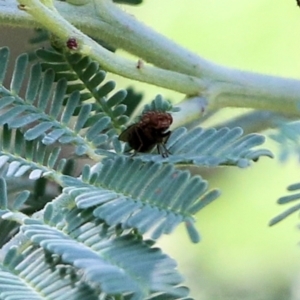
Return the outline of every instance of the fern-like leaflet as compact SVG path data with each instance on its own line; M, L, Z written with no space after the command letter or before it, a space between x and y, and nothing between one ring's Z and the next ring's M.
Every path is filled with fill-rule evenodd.
M295 192L293 194L286 196L284 196L278 199L278 204L285 204L296 201L300 199L300 191L299 193L300 187L300 183L290 185L287 189L291 192ZM282 213L272 219L269 224L271 226L276 224L290 215L295 212L299 211L300 209L300 203L299 203L295 205L286 210Z
M157 163L149 162L145 164L140 160L134 160L120 157L115 160L107 160L101 167L100 172L94 173L87 168L83 174L83 183L76 179L62 176L62 183L65 187L64 192L74 199L78 207L82 209L93 208L94 216L100 219L104 219L110 226L121 224L124 229L131 228L137 228L142 234L152 229L152 238L156 239L165 233L170 233L179 223L184 222L191 238L193 242L199 242L199 237L193 225L194 220L192 216L209 203L218 197L219 192L214 190L207 193L207 182L198 176L190 178L189 172L180 171L175 169L170 165L164 165Z
M184 127L180 127L172 132L165 146L171 154L166 158L153 153L138 155L137 157L145 162L149 161L160 162L166 162L174 164L195 165L202 166L235 165L243 168L249 166L251 161L257 161L262 156L267 156L272 158L273 154L268 149L252 149L263 143L265 139L262 135L250 134L242 137L243 130L238 127L232 129L224 128L218 130L213 128L205 129L197 127L189 131ZM119 154L120 150L116 148L116 152ZM102 153L101 148L96 153Z
M61 283L62 288L75 297L90 290L91 299L96 295L113 299L182 299L188 295L188 290L180 286L182 279L176 270L176 264L158 249L152 247L156 239L173 231L180 223L184 223L192 242L198 242L200 237L194 225L194 215L220 195L218 190L208 191L208 183L199 176L191 176L188 170L182 171L176 166L185 164L203 166L232 165L244 167L261 156L273 156L268 150L254 149L265 141L261 135L244 135L241 128L202 129L198 127L188 131L184 128L175 128L166 145L171 154L167 159L153 153L139 154L132 158L126 153L126 146L116 138L135 112L140 99L133 103L126 98L126 91L122 90L112 95L115 85L112 81L104 82L106 74L98 65L87 57L57 51L40 49L36 54L43 61L32 66L25 94L21 94L28 64L28 55L22 55L17 59L10 87L0 86L0 123L3 127L0 155L1 175L6 178L0 180L2 222L13 222L20 225L20 233L15 235L3 248L5 259L0 267L0 292L7 282L1 281L6 275L11 276L17 292L23 289L34 299L41 289L51 300L57 294L52 288L44 291L44 287L57 284L60 278L57 269L68 270L70 276L64 277ZM64 189L51 198L52 202L36 213L23 209L29 202L33 191L25 191L15 195L6 195L6 183L11 177L27 176L52 181ZM71 152L75 158L86 154L92 161L80 170L80 177L74 177L72 173L65 174L64 170L69 161L70 152L60 151L65 144L71 145ZM144 107L144 111L168 111L176 116L176 108L158 95L153 101ZM19 262L29 256L46 263L50 256L50 262L40 265L47 278L38 276L35 282L31 278L37 274L25 263ZM1 84L5 77L9 52L7 48L1 48L0 53L2 63L0 67ZM151 233L152 241L143 240L144 233ZM38 195L46 203L50 201L43 192ZM11 227L7 225L7 232L13 236ZM28 286L34 287L34 292L27 291ZM16 249L15 245L21 245L21 249ZM11 257L15 262L9 265ZM130 107L126 113L126 104Z
M8 252L2 264L0 264L0 292L2 300L15 299L17 294L20 299L26 299L39 300L47 298L53 300L62 300L67 298L74 300L84 299L89 300L98 300L98 296L92 288L87 284L79 280L71 273L62 274L66 268L62 264L54 269L45 259L45 253L43 249L35 246L28 242L23 247L12 246Z
M114 130L126 123L128 119L126 115L125 116L126 106L122 102L125 98L127 94L125 90L121 90L110 97L106 96L113 91L115 87L115 83L111 80L103 84L106 74L104 71L100 69L98 64L92 61L87 57L81 57L80 55L55 52L48 50L41 49L37 51L37 56L47 62L41 63L43 70L52 69L55 71L56 76L55 80L63 79L67 79L68 83L67 85L66 94L69 95L76 91L80 91L80 98L81 102L93 99L93 103L92 110L98 113L102 112L109 116L113 125L111 134L116 133Z
M161 299L181 299L187 295L188 289L178 285L183 280L176 270L176 263L157 248L152 248L152 242L144 241L130 232L121 232L114 226L110 227L104 222L95 220L91 210L80 210L75 207L58 210L56 206L61 199L59 197L56 202L47 205L42 220L25 218L21 227L21 232L6 246L9 250L3 263L5 273L0 273L0 292L2 275L12 277L11 283L16 286L16 290L23 289L27 296L41 293L51 299L55 296L62 297L66 295L56 288L60 287L71 293L79 293L78 288L90 293L93 299L94 292L115 295L122 294L131 296L127 299L151 299L153 295L161 295ZM43 263L36 265L35 261L28 265L32 258ZM42 246L38 249L31 244ZM44 273L36 273L42 269ZM15 246L16 242L18 246L18 251ZM25 240L21 233L27 237ZM62 282L56 284L61 278Z
M270 135L270 137L278 143L280 147L280 154L279 159L282 161L286 161L291 154L296 154L299 158L300 156L300 123L299 121L296 121L292 122L280 122L279 125L278 131Z
M24 132L24 137L28 140L32 140L38 138L42 138L42 142L49 145L58 142L62 144L70 143L75 146L75 153L78 155L88 154L90 156L95 156L95 149L102 147L108 141L108 137L113 135L115 131L111 126L111 118L107 115L107 111L112 115L115 121L119 120L120 115L124 110L125 105L116 105L125 97L126 93L122 92L118 93L107 100L104 96L99 100L108 109L104 112L93 112L93 105L89 103L82 103L81 94L77 91L73 91L66 101L66 94L68 87L66 79L62 77L57 83L55 87L55 74L52 69L47 69L43 74L39 63L32 67L24 100L18 94L21 88L28 60L27 55L21 55L17 60L10 90L6 89L2 87L0 96L2 96L0 108L5 109L0 116L0 125L7 124L12 128L21 128ZM9 53L7 48L2 48L1 53L6 59L6 65L8 59ZM100 88L97 92L99 97L99 93L105 95L106 89L102 90ZM4 78L6 70L4 66L0 78ZM99 80L94 80L93 85L97 86ZM127 121L127 115L122 118Z

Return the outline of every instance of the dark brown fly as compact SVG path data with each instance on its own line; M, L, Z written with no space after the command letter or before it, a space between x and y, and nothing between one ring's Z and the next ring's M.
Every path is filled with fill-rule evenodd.
M147 152L151 150L156 146L157 146L158 153L162 155L163 157L167 157L169 153L165 146L165 142L166 143L172 131L168 131L168 130L173 120L171 114L164 112L152 111L148 111L142 115L140 121L130 126L120 134L119 139L120 140L128 143L131 148L135 150L134 154L137 152Z

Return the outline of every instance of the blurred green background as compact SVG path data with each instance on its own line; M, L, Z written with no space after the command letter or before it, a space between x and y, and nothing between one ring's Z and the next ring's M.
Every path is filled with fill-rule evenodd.
M300 249L298 245L300 234L297 225L299 221L297 213L273 227L268 227L269 220L286 208L275 203L279 197L287 194L286 187L290 184L300 181L300 162L294 157L284 164L275 159L264 158L247 169L221 168L210 171L204 170L203 177L208 179L211 187L219 187L222 191L222 195L217 201L206 208L197 216L197 226L202 236L202 241L198 244L191 244L183 227L177 230L170 236L163 237L160 242L165 251L178 261L180 271L186 278L186 283L191 289L191 295L198 300L238 300L242 299L265 300L293 300L300 299ZM144 4L138 7L123 8L133 14L140 20L165 35L207 59L223 65L258 72L281 76L300 78L300 9L294 0L178 0L144 0ZM179 100L182 96L152 87L147 90L147 95L152 98L158 93ZM269 140L266 145L278 156L278 145Z

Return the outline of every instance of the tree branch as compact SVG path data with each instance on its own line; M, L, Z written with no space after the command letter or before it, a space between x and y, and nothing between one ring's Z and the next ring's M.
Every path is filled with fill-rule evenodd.
M22 6L22 8L44 27L63 41L67 42L69 38L75 38L79 46L77 51L83 55L87 55L99 62L104 69L113 73L132 79L152 84L186 94L199 94L205 87L205 86L201 79L187 75L178 73L171 71L158 68L153 66L147 65L143 63L139 65L139 61L133 61L119 56L109 51L84 34L70 23L54 9L45 5L38 0L20 0L19 2Z
M55 7L62 15L37 0L19 0L20 4L25 5L26 11L32 16L24 20L24 12L19 13L19 18L26 26L32 21L32 26L37 22L64 41L72 37L76 38L79 45L78 52L89 56L99 62L104 69L128 78L148 83L176 91L191 96L198 95L207 102L207 110L213 110L228 107L238 107L268 110L289 115L300 115L299 106L300 80L258 74L222 67L205 60L152 30L121 10L110 0L92 0L87 5L75 6L65 2L55 1ZM108 51L96 43L72 25L68 21L74 24L84 32L94 37L100 38L109 44L123 49L156 66L151 66L137 59L136 61L126 59ZM5 23L5 19L0 9L0 20ZM197 113L202 113L202 105ZM6 21L10 20L6 16Z

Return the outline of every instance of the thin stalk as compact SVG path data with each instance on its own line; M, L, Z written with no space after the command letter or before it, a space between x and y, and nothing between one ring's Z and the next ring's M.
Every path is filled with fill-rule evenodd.
M117 55L109 51L84 34L65 19L55 10L48 7L38 0L20 0L19 2L23 5L23 9L27 12L44 27L62 40L67 42L69 38L76 38L78 44L78 48L77 52L86 55L99 62L104 69L113 73L132 79L156 85L165 88L174 90L186 94L192 95L199 94L205 87L204 83L202 80L195 77L162 69L149 65L138 60L136 61L130 60Z
M206 100L207 105L206 110L213 110L228 107L239 107L273 111L290 115L300 115L299 106L300 80L264 75L227 68L212 63L187 50L154 31L123 11L110 0L92 0L89 4L82 6L76 6L60 1L54 1L56 9L63 15L36 0L19 0L20 3L25 5L27 12L32 16L27 18L33 23L37 22L64 41L71 37L75 37L78 41L79 47L77 51L98 61L106 70L134 80L145 82L172 90L191 96L199 95ZM135 61L126 59L108 51L100 46L78 29L69 23L68 19L85 32L103 40L113 46L121 48L136 55L140 58ZM157 66L146 65L142 60L147 61ZM4 18L0 9L0 22ZM202 113L203 106L195 114ZM24 20L24 11L19 18ZM14 0L3 0L7 3Z

